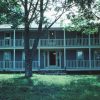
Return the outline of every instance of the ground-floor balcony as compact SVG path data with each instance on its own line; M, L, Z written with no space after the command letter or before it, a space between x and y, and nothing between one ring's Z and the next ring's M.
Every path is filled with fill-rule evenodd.
M66 63L66 68L65 66L66 70L68 69L73 70L100 70L100 60L90 60L92 61L86 60L67 60Z
M16 62L12 61L0 61L0 70L3 71L24 71L25 69L25 62L23 61L14 61ZM32 70L38 70L39 68L39 61L33 61L32 64Z
M33 71L48 70L70 70L71 72L71 70L75 71L79 70L78 71L90 70L88 71L93 70L100 70L100 60L90 60L92 61L86 60L79 60L81 61L77 60L67 60L66 62L66 66L46 66L44 67L40 65L39 67L39 63L41 62L37 61L33 61L32 64L32 69ZM23 61L14 61L16 62L12 61L0 61L0 71L25 71L25 62Z

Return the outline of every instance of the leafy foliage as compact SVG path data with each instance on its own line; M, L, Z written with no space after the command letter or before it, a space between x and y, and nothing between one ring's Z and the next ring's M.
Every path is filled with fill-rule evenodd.
M21 7L17 2L16 0L6 0L6 3L4 0L0 0L0 24L7 23L11 24L9 23L11 23L13 28L16 28L20 23L21 25L22 20L22 16L23 14L21 8Z
M90 9L88 6L88 2L89 4L93 2L93 0L91 2L87 0L86 0L85 4L87 4L84 9L82 8L83 9L78 9L78 10L75 15L75 12L74 15L75 16L69 15L70 17L69 18L72 22L70 25L66 26L66 30L71 31L77 31L87 34L92 34L100 32L100 26L99 28L100 24L100 21L98 16L99 14L100 1L95 1L93 5L92 3ZM80 2L82 2L85 0L80 0ZM78 0L75 1L79 2L78 1ZM74 0L72 0L74 1L76 0Z

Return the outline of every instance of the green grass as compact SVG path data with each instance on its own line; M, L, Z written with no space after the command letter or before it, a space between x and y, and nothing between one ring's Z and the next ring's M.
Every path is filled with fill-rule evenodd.
M98 75L45 75L33 74L33 77L28 79L24 77L24 74L0 74L0 100L100 100L100 76Z

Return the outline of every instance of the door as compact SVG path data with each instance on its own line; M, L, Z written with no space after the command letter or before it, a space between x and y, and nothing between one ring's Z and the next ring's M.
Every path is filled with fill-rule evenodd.
M50 51L49 54L49 64L50 66L55 65L56 65L56 52L54 51Z

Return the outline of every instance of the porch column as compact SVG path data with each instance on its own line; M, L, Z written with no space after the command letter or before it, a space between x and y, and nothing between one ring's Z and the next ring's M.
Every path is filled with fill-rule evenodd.
M45 63L46 59L46 52L44 50L44 69L46 66L46 61Z
M40 68L40 47L38 50L38 56L39 66L39 70Z
M91 45L90 34L89 35L89 60L90 70L91 68Z
M66 41L65 32L65 28L63 29L64 31L64 69L66 66L66 47L65 49L66 45Z
M13 67L15 71L15 30L14 28L14 32L13 41L13 49L14 47L13 54Z
M47 53L47 60L48 66L46 67L49 67L49 50Z

